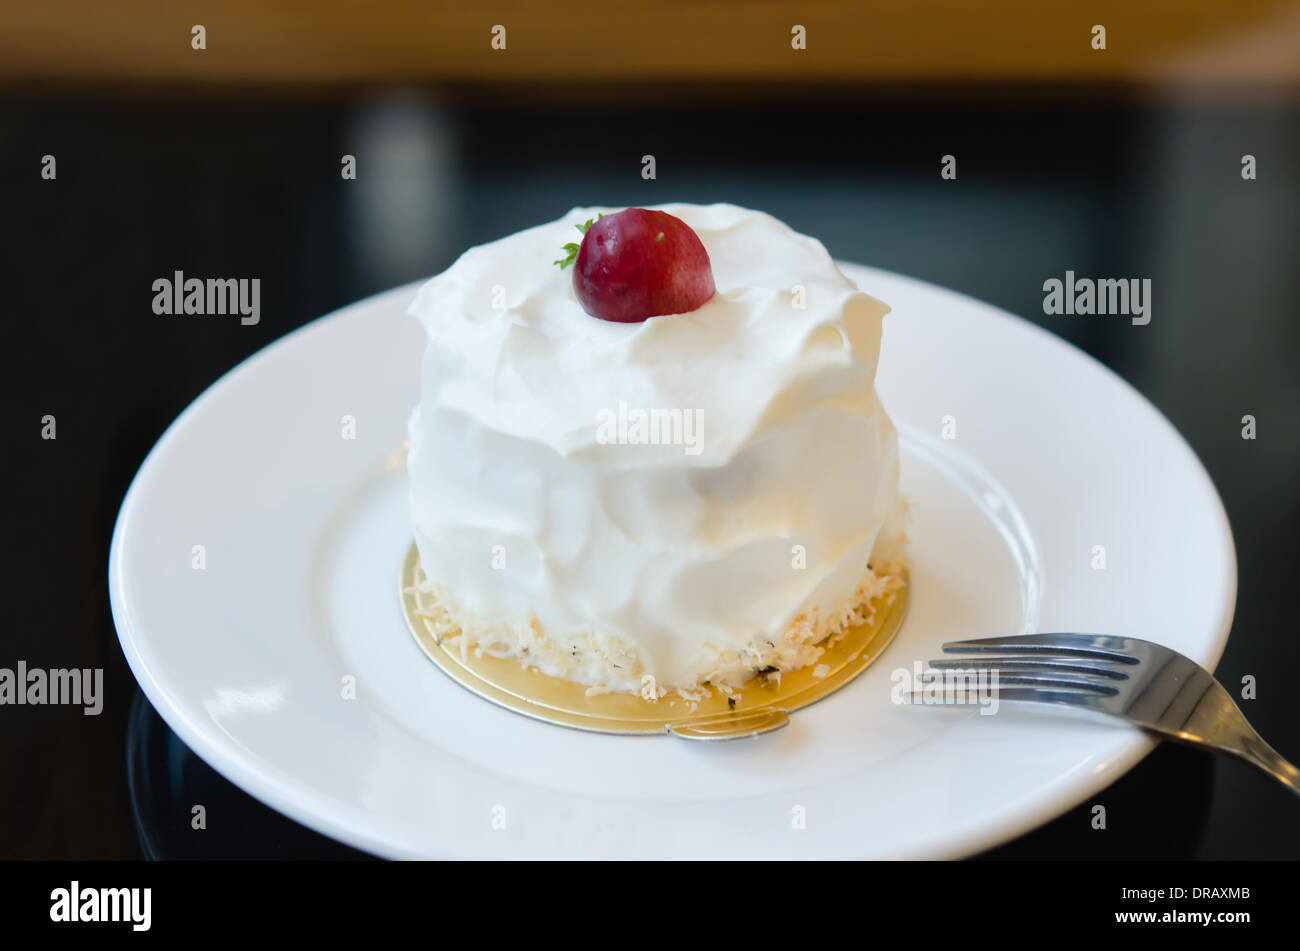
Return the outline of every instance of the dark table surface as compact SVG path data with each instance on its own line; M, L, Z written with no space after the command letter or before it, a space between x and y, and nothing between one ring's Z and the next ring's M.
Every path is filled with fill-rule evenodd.
M1239 588L1235 625L1217 673L1230 686L1254 675L1259 695L1242 705L1261 733L1289 758L1300 759L1300 719L1291 687L1300 677L1292 593L1300 564L1300 330L1294 285L1300 253L1300 108L1266 96L1220 101L1020 97L1009 91L864 96L845 89L814 96L633 98L619 105L505 104L424 91L314 96L311 100L76 94L0 98L0 225L5 236L4 456L4 602L16 612L0 634L0 667L104 667L105 705L97 718L70 707L0 707L0 858L358 857L247 798L184 748L139 694L116 641L106 589L108 543L118 507L137 466L168 423L219 375L275 338L353 299L442 270L463 248L557 216L575 205L729 201L766 210L824 241L833 254L958 289L1049 327L1128 379L1171 419L1202 459L1224 500L1237 544ZM1166 744L1106 792L1111 834L1092 832L1086 806L990 854L996 857L1113 858L1300 858L1300 801L1242 765ZM261 323L156 321L150 309L152 279L175 270L262 278ZM1044 317L1042 282L1065 273L1151 278L1154 304L1151 324ZM197 787L243 817L225 836L191 836L182 809ZM958 157L957 181L939 179L941 155ZM341 155L357 155L358 180L340 179ZM58 440L39 438L43 415L57 416ZM641 155L656 155L658 179L641 179ZM1256 155L1258 179L1242 180L1242 155ZM57 179L41 180L41 157L56 156ZM1241 439L1241 417L1256 416L1258 438Z

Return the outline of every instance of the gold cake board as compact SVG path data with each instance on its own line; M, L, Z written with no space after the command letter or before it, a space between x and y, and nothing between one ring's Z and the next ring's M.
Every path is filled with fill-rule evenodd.
M893 604L880 606L872 623L852 628L822 655L816 665L782 675L779 684L757 675L735 690L739 697L732 706L727 695L710 686L709 697L692 704L672 692L655 702L627 694L586 695L586 686L547 675L512 658L476 656L472 648L462 660L457 635L439 642L429 621L415 612L432 607L432 596L417 589L423 579L416 546L412 542L401 565L398 588L403 613L414 639L427 656L448 676L480 697L519 714L561 726L603 733L629 735L671 735L692 740L717 740L759 735L786 726L791 712L814 703L846 685L870 665L892 641L906 615L910 586L904 572L904 587L895 593ZM826 676L818 678L812 673L821 664L830 669Z

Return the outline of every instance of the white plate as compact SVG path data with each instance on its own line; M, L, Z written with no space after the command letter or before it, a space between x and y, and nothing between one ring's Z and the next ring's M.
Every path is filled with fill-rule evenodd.
M469 694L428 662L405 629L395 592L398 565L410 538L400 447L416 393L423 330L403 314L414 285L360 302L284 337L221 378L176 420L147 458L123 502L109 564L112 609L125 655L149 699L184 742L237 785L292 818L348 844L390 857L956 857L982 850L1045 822L1111 783L1154 745L1133 729L1003 709L997 716L893 705L890 672L936 656L947 639L1036 629L1131 634L1165 643L1213 669L1225 643L1235 601L1236 560L1224 510L1203 468L1176 431L1142 396L1099 364L1046 331L956 293L881 271L845 265L864 289L890 303L880 377L881 397L904 432L903 488L913 502L910 613L897 640L873 667L839 694L796 714L787 730L754 740L702 745L664 737L614 737L572 731L522 718ZM944 416L954 416L957 439L940 439ZM356 439L342 439L344 415L355 418ZM356 677L356 699L343 699L344 677ZM1105 547L1105 570L1092 567L1098 545ZM201 544L207 567L193 567Z

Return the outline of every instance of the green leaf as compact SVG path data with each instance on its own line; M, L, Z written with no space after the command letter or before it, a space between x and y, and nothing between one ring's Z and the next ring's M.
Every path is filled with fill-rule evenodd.
M566 253L565 257L554 261L553 263L559 265L562 271L563 270L574 263L580 247L578 243L566 243L562 248Z
M580 249L580 245L575 243L567 243L562 246L567 255L560 259L556 259L553 263L557 265L563 270L574 263L577 255ZM597 219L588 219L585 223L576 225L575 228L584 236L595 221L603 218L603 214L598 214Z

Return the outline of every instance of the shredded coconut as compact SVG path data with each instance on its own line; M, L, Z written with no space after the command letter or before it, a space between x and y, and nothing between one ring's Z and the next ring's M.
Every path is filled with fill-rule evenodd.
M641 696L646 702L654 702L673 692L692 708L712 694L710 687L739 700L733 691L757 674L779 686L782 674L814 665L813 677L827 677L830 667L816 661L856 626L873 623L880 608L892 606L904 584L902 562L892 561L868 568L861 583L840 609L821 619L815 610L798 615L775 641L759 634L738 650L714 650L714 658L698 672L694 684L665 684L641 663L634 649L616 636L596 631L567 632L554 643L534 617L519 625L483 624L471 612L455 609L447 591L417 573L418 583L407 590L419 595L423 605L412 613L425 619L437 643L454 639L464 662L472 649L476 657L514 658L525 666L555 677L587 685L586 696L619 693Z

